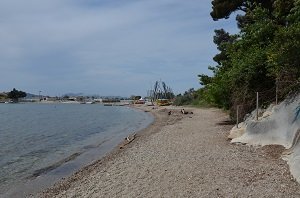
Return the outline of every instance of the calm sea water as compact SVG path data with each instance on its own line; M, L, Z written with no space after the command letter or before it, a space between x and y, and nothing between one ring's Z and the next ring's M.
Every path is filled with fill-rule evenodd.
M0 104L0 195L4 195L8 192L20 191L29 192L33 189L39 189L38 184L42 188L44 183L50 183L64 176L65 176L105 154L118 144L124 137L145 127L151 123L154 119L149 114L126 107L108 107L96 104L92 105L68 104ZM27 187L23 187L25 183Z

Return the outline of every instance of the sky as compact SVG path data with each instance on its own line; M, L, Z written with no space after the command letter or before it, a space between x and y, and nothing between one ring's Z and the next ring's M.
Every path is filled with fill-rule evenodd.
M227 20L213 21L209 14L211 10L211 0L205 0L67 0L0 0L0 91L9 91L14 88L31 93L38 94L40 90L43 95L60 96L66 93L76 93L123 96L138 95L145 96L157 80L162 80L172 88L175 94L182 93L190 88L200 89L198 74L211 74L207 67L215 64L211 58L218 52L213 42L214 30L222 28L232 33L237 32L236 24L233 17Z

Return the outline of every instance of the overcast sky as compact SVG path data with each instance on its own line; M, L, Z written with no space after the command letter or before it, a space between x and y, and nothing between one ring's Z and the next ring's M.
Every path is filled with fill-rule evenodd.
M200 86L197 75L201 73L209 74L208 65L215 65L212 58L217 52L216 47L212 41L215 29L223 28L230 32L236 32L236 24L233 16L230 20L213 21L210 16L211 0L54 0L0 0L0 91L9 91L14 88L32 93L38 94L39 90L45 95L59 96L70 92L90 94L127 96L134 95L145 95L156 80L162 80L173 89L176 94L191 88L199 88Z

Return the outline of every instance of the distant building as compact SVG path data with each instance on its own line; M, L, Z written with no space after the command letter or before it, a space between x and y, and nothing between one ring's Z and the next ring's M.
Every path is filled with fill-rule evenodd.
M45 97L46 101L50 101L53 102L61 100L57 97L46 97L46 99Z

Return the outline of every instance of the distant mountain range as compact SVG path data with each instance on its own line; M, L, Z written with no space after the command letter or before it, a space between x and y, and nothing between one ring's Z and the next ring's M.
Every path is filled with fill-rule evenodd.
M65 93L67 94L63 94L63 96L75 97L82 96L87 96L83 93Z
M101 96L96 94L92 94L76 93L65 93L67 94L63 94L62 97L66 96L73 97L77 97L81 96L88 97L101 98L116 99L114 98L121 99L126 98L128 97L116 96ZM43 95L38 95L29 93L25 93L27 94L26 99L36 98L41 97L48 97Z
M26 98L25 96L26 99L35 98L39 97L39 95L32 94L30 93L26 93Z
M117 96L101 96L97 94L92 94L76 93L65 93L67 94L63 94L63 96L76 97L81 96L88 97L103 98L125 98L127 97Z

